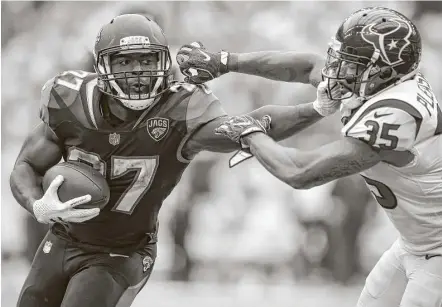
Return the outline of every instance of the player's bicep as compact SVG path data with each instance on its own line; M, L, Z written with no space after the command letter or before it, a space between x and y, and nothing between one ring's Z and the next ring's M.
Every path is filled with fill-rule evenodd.
M342 129L342 135L349 137L356 138L377 149L403 151L408 150L413 147L420 128L421 119L420 114L416 113L415 115L411 114L405 110L386 106L385 107L375 108L356 118L349 121L346 126Z
M198 87L193 93L187 103L187 106L185 114L186 132L182 142L182 154L184 159L187 160L191 159L197 153L204 150L226 152L231 150L233 142L230 143L214 133L214 129L224 120L227 115L217 97L206 87ZM224 148L227 144L228 148Z
M223 116L214 119L211 121L199 127L192 135L187 142L184 152L186 156L190 156L194 155L199 152L204 150L216 152L230 152L236 149L239 149L239 144L229 139L224 136L215 134L215 129L219 127L226 119L227 121L227 116Z
M26 139L23 145L16 161L16 166L25 163L33 168L38 173L42 175L51 167L59 162L62 156L62 148L55 134L49 126L44 123L40 123L31 133Z

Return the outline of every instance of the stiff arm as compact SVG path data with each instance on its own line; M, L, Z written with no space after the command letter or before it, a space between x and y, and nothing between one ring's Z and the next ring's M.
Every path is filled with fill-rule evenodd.
M306 103L293 106L266 105L247 114L260 121L264 115L269 115L272 119L271 129L267 132L271 137L278 141L289 137L311 125L323 118L313 107L313 103ZM225 137L214 133L215 128L219 127L228 117L224 116L215 119L207 123L194 132L187 141L183 149L183 153L190 158L199 152L204 150L216 152L231 152L240 149L240 145Z
M260 51L262 52L240 53L229 53L228 70L234 72L245 74L258 76L272 80L288 82L295 82L309 84L317 87L322 80L322 75L321 71L325 64L325 58L316 54L310 53L302 53L291 51Z

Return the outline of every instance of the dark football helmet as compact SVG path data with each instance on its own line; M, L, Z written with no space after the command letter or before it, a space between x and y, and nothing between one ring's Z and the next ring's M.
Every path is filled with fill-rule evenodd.
M349 98L356 94L363 102L386 88L410 78L416 74L421 57L421 37L414 24L403 15L391 9L380 7L370 7L355 12L346 19L339 28L328 50L326 65L322 72L323 77L328 79L329 89L329 99L344 99ZM331 86L342 86L347 89L347 93L340 97L332 97Z
M144 15L134 14L126 14L115 17L107 24L103 26L97 36L94 49L95 69L98 75L99 80L98 85L101 91L118 99L128 108L136 110L141 110L146 108L153 103L153 101L169 88L172 75L172 67L171 57L167 41L161 28L153 21ZM111 64L111 56L129 53L153 53L157 54L157 65L156 69L129 71L120 72L113 74ZM143 84L144 91L137 94L133 94L126 92L115 82L126 82L127 87L135 82L141 83L141 78L148 78L150 84L146 85Z

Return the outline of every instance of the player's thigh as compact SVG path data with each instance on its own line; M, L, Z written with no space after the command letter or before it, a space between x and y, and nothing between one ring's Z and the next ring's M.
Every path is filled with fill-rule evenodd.
M123 294L126 288L125 283L117 281L107 268L97 266L88 268L78 273L72 277L68 285L61 307L72 307L76 306L87 307L97 306L104 307L112 307L116 306L120 298Z
M407 284L407 279L405 271L402 266L399 258L397 244L394 244L390 249L385 252L368 276L364 287L358 301L357 306L360 307L386 307L399 306Z
M92 258L87 261L83 268L72 277L68 285L61 307L93 307L97 306L104 307L126 307L130 306L138 293L144 286L147 282L153 269L154 260L156 255L156 248L155 253L143 254L135 253L128 257L124 257L116 255L112 256L108 254L99 254L96 258Z
M63 265L66 242L59 239L50 232L48 232L39 247L32 263L30 271L25 281L20 293L17 305L19 307L59 307L64 295L68 281L68 276L63 271Z
M409 281L402 299L400 307L442 307L442 256L438 256L428 259L428 260L423 257L418 258L415 268L409 277Z

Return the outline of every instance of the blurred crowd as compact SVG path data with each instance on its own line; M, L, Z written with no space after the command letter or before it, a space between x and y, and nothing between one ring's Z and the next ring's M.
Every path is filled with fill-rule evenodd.
M366 275L397 234L359 176L351 176L313 189L297 191L274 178L252 159L232 169L228 168L229 154L201 153L186 171L180 183L164 204L160 216L159 257L154 278L188 281L194 280L278 282L315 278L331 280L345 284L358 277ZM353 2L122 2L2 2L2 78L1 82L2 114L2 192L1 196L2 210L2 265L20 256L30 262L47 226L38 224L14 201L9 186L9 175L25 137L39 121L38 115L40 90L45 81L62 71L73 69L93 70L92 47L100 26L120 13L142 13L150 16L162 26L170 44L173 60L178 47L198 39L209 49L242 52L265 50L292 50L325 54L329 40L345 17L359 8L380 4L367 1ZM229 74L208 83L230 114L239 114L267 104L292 105L315 100L315 89L307 85L277 82L238 74ZM423 41L422 70L432 85L436 96L442 97L442 57L442 32L436 30L442 27L442 2L408 2L398 1L381 4L395 9L412 18L420 30ZM341 126L337 113L282 143L304 149L314 148L338 138ZM183 80L181 74L176 70L176 79Z

